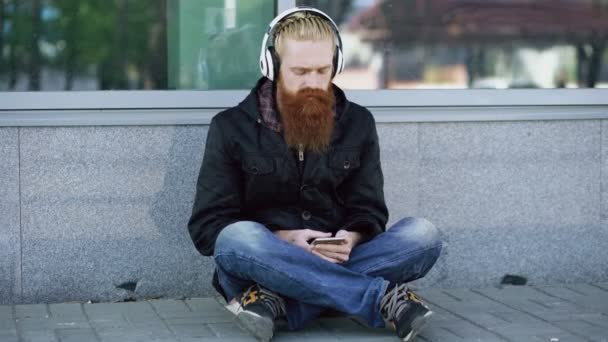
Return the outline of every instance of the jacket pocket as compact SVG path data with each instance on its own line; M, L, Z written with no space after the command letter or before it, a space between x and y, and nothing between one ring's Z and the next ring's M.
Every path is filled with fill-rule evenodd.
M361 157L361 149L345 149L343 150L336 150L329 154L329 167L331 171L332 175L334 179L334 187L339 186L349 175L360 167Z
M242 169L247 173L251 175L263 175L273 173L275 168L274 164L274 160L272 157L258 156L244 156L242 163Z
M360 149L350 149L346 150L335 150L330 156L329 165L331 169L347 172L360 167L360 157L361 153Z

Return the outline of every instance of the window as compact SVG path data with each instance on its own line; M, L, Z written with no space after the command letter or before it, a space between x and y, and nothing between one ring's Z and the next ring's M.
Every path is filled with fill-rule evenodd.
M328 13L338 24L345 47L346 70L334 81L342 87L349 89L392 89L533 88L608 88L608 0L470 0L297 0L296 4L316 7Z
M0 91L134 90L201 89L244 89L254 85L259 76L258 60L260 43L268 23L275 15L275 1L259 0L52 0L0 0Z

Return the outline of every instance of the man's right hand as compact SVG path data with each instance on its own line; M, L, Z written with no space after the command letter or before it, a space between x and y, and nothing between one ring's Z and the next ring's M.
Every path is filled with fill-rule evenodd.
M313 230L309 229L303 229L299 230L279 230L273 232L277 237L285 241L300 247L308 251L311 251L311 245L307 242L313 239L325 237L331 237L333 234Z

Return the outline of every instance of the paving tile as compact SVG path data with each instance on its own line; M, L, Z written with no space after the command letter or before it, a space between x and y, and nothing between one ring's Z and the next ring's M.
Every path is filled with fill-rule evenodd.
M559 326L568 331L572 334L581 337L581 336L594 341L608 342L608 331L605 327L601 327L595 326L587 322L579 321L573 320L575 321L567 321L559 322Z
M20 332L20 336L22 340L30 342L59 342L54 330L50 329L44 330L27 330Z
M95 330L102 341L138 341L163 340L168 340L175 339L174 335L167 331L159 334L159 331L150 329L150 326L144 327L130 327L106 328L99 328Z
M469 290L443 290L434 292L435 296L429 296L427 299L428 302L444 309L451 313L457 312L460 314L467 312L473 313L484 312L513 312L514 309L480 294Z
M10 318L5 318L7 319L0 319L0 333L7 331L11 331L15 329L16 329L16 323L14 319Z
M509 324L498 326L488 327L488 329L505 337L511 338L514 336L535 336L540 335L563 334L567 334L568 332L553 325L545 323L532 322L528 323L523 323Z
M132 323L129 328L134 331L141 332L154 336L156 338L170 338L174 336L173 330L165 324L156 322L154 321L150 321L152 322Z
M207 324L207 327L212 330L215 335L219 337L236 337L245 335L246 336L250 335L248 332L244 331L240 328L233 322L227 323L213 323Z
M5 342L19 342L19 339L16 334L8 334L0 333L0 341Z
M317 320L321 329L317 328L317 331L325 330L332 336L342 339L368 338L377 339L388 337L394 337L395 333L392 329L372 328L363 325L352 318L344 317L327 317L325 318L321 318Z
M538 290L560 299L573 305L584 308L608 313L608 291L586 284L577 284L573 285L546 286L537 288Z
M575 336L570 334L550 334L546 335L525 336L525 341L528 342L584 342L588 342L588 340L584 338ZM510 341L517 342L521 341L522 337L520 336L513 336Z
M89 322L90 326L95 329L102 329L121 328L130 327L131 323L123 319L109 319L99 318L101 319L91 320Z
M591 314L587 315L581 315L577 316L578 320L586 322L598 327L602 327L606 329L607 332L608 330L608 315L602 314Z
M20 319L23 318L46 318L50 317L50 313L46 304L34 304L30 305L15 305L16 318Z
M180 324L178 325L173 325L171 328L173 332L178 338L185 337L191 338L194 337L198 338L217 337L214 333L208 326L200 324Z
M593 286L595 286L607 291L608 291L608 282L605 282L601 283L596 283L590 284Z
M437 328L435 329L427 329L419 334L418 339L422 339L425 341L435 342L450 341L456 341L460 342L464 340L461 337L456 335L450 331L443 328Z
M137 323L143 323L160 324L162 323L161 319L149 302L129 302L125 303L108 303L86 304L83 306L86 313L91 321L97 321L100 319L109 319L118 321L125 320L132 324Z
M503 305L509 310L518 310L531 313L541 313L549 311L556 311L560 310L566 312L571 312L576 310L580 310L580 307L561 299L553 297L534 289L530 287L509 287L504 289L490 288L480 289L475 291L490 298L494 301Z
M29 330L33 331L40 330L68 328L76 329L77 328L90 328L90 324L86 321L80 322L66 322L60 319L59 320L50 318L26 318L22 319L18 319L16 323L20 330Z
M0 320L7 320L14 319L13 306L6 305L4 306L0 306Z
M194 312L201 311L211 312L212 311L222 312L226 310L223 305L218 302L215 298L207 297L209 298L193 298L187 299L183 302Z
M256 339L250 336L241 336L237 337L215 337L195 338L191 338L183 337L179 339L179 342L258 342ZM276 342L275 338L271 341Z
M66 321L82 322L88 320L82 308L82 304L50 304L49 309L52 318L59 320Z
M465 340L473 339L492 340L501 340L501 336L497 335L497 333L488 331L484 329L470 325L458 325L460 326L444 327L442 328L445 329ZM504 341L504 337L502 340Z
M439 303L462 302L460 298L450 295L450 291L442 289L424 289L416 291L416 292L423 300L428 301Z
M304 335L299 332L277 332L274 337L272 341L275 342L308 341L312 341L337 342L341 340L337 337L332 335L316 334Z
M497 315L492 313L480 312L464 312L460 314L469 322L473 322L478 325L482 326L485 328L497 326L500 326L511 323L503 318ZM456 321L439 322L438 325L443 326L460 326L465 324L468 322L463 322L463 320L454 320ZM433 319L434 322L434 316Z
M278 330L275 337L278 341L295 341L299 340L312 341L337 341L339 334L335 334L330 331L327 327L321 324L320 320L315 320L306 323L306 324L302 330L294 331L289 331L285 328Z
M184 301L187 306L191 309L195 317L200 317L207 321L220 323L223 322L229 322L234 319L234 315L224 308L224 306L218 302L215 298L194 298L192 299L188 299Z
M68 342L99 341L93 329L56 329L55 332L59 338L61 342Z
M154 308L157 314L161 317L165 319L170 318L195 317L199 316L199 314L191 310L183 301L179 300L153 300L149 302Z

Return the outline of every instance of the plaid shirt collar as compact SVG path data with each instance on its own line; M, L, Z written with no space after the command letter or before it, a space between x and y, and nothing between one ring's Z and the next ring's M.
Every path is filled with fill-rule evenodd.
M257 92L259 107L258 109L261 115L262 121L266 127L276 132L282 132L282 125L280 121L280 117L275 109L274 93L273 88L273 82L266 78L265 78L259 88Z

